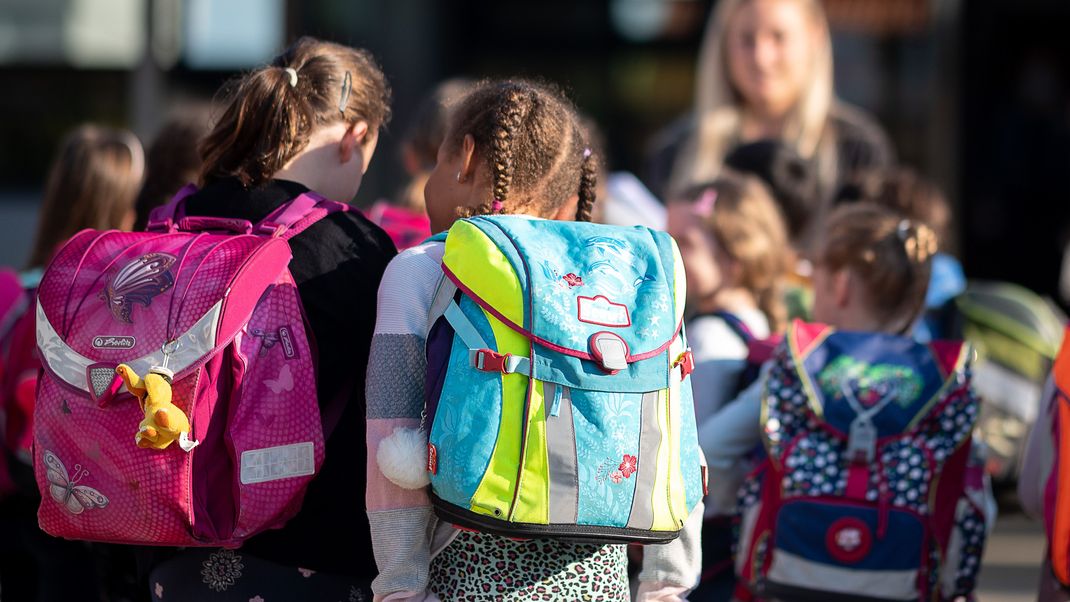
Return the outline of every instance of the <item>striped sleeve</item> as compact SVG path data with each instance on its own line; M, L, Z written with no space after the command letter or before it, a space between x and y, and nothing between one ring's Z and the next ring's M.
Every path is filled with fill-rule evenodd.
M426 489L410 490L399 487L384 476L377 461L378 444L400 427L418 428L424 405L424 384L426 369L424 350L429 307L442 274L440 267L443 243L426 243L399 254L387 267L379 289L377 316L366 379L367 419L367 472L366 507L372 535L373 550L379 573L372 585L376 600L422 600L435 598L426 593L430 561L430 541L434 526L434 519Z

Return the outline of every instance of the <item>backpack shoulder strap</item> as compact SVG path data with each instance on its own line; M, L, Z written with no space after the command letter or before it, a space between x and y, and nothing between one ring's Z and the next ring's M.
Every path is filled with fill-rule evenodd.
M751 343L757 339L757 338L743 320L733 313L726 311L716 311L709 315L721 318L738 337L749 347Z
M344 212L355 210L349 205L329 200L312 191L308 191L279 207L258 223L255 228L255 233L289 240L332 213Z

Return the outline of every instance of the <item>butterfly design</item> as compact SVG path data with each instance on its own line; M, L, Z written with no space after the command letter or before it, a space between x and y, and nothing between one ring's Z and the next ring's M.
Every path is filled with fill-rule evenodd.
M265 379L265 384L273 393L278 394L293 390L294 384L293 374L288 364L284 364L281 369L278 376L274 379Z
M174 277L169 268L175 263L176 257L166 253L148 253L129 263L123 267L110 278L100 296L107 304L114 317L121 322L132 323L131 315L133 302L148 307L154 297L170 289L174 283Z
M71 478L65 466L54 453L49 450L44 450L43 459L47 469L47 476L51 497L58 503L62 505L72 514L81 514L85 509L102 508L107 506L109 502L108 498L92 487L77 484L80 480L89 475L89 471L79 464L75 465L74 477Z

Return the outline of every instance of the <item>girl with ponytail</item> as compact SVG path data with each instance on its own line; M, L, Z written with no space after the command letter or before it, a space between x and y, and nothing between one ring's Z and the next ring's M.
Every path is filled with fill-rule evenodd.
M327 438L324 464L306 493L301 510L281 529L255 535L236 550L212 549L161 550L148 563L152 569L147 585L155 600L370 600L370 583L375 571L366 560L372 541L366 521L351 518L362 506L364 494L364 371L374 323L376 291L385 267L396 252L388 236L356 211L332 213L289 240L292 256L290 266L317 351L316 380L320 413L336 424ZM390 118L390 89L381 71L368 51L303 37L266 66L248 73L223 89L223 111L199 148L203 162L198 191L186 198L186 215L233 218L259 222L281 206L310 190L334 201L349 202L356 193L376 147L379 131Z

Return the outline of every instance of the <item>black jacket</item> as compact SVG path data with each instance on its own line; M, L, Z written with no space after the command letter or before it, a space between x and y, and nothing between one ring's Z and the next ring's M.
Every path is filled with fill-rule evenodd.
M290 240L293 257L290 266L318 350L317 389L321 410L348 390L348 403L326 445L326 457L320 472L310 485L299 514L280 530L265 532L246 541L242 548L245 553L289 566L306 568L336 574L373 578L377 573L372 557L370 533L365 511L366 444L364 378L376 316L377 291L385 268L397 251L386 233L357 212L333 213ZM256 189L246 189L234 178L213 182L187 199L186 210L189 215L240 218L256 223L284 203L309 190L303 184L275 179Z

